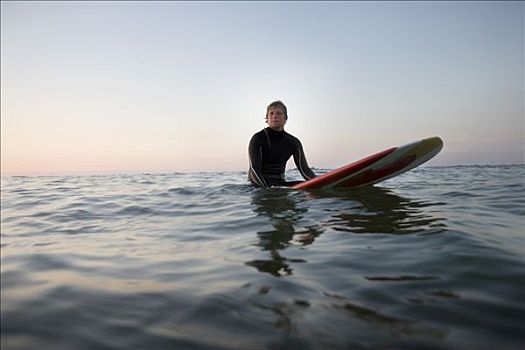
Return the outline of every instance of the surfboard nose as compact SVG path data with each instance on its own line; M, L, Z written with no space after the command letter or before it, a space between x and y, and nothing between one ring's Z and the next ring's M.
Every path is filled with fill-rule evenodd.
M434 137L429 137L428 140L429 144L437 148L439 147L440 149L443 147L444 143L442 139L438 136L432 136Z

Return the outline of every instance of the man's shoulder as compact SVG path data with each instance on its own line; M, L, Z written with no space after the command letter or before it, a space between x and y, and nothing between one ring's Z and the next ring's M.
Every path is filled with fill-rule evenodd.
M259 131L254 134L253 135L251 139L252 141L256 141L262 139L263 136L264 138L264 129Z
M287 132L286 131L286 135L289 140L296 144L300 144L300 140L298 138L291 134Z

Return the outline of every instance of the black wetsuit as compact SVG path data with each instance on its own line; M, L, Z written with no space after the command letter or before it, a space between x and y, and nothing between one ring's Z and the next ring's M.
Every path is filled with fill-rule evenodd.
M287 162L292 155L296 165L301 174L306 180L315 177L315 175L308 165L300 140L284 131L276 131L268 127L253 136L249 144L249 150L250 166L248 179L255 185L262 187L266 187L274 185L293 185L294 183L285 181L284 175Z

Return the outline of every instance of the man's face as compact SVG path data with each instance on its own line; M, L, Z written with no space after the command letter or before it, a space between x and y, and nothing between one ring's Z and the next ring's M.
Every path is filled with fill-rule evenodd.
M267 122L270 128L271 128L277 131L282 131L286 122L284 112L282 108L278 106L273 106L275 107L270 107L267 113Z

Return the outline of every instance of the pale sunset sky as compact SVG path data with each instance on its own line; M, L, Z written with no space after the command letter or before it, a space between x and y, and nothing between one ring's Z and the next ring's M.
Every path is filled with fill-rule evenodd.
M525 143L524 118L524 2L123 2L71 2L1 1L1 174L99 173L246 170L248 166L247 146L252 135L265 127L264 118L267 103L280 98L290 109L286 130L301 139L310 165L317 168L335 168L391 146L399 146L429 136L442 136L445 149L427 165L512 164L524 162Z

